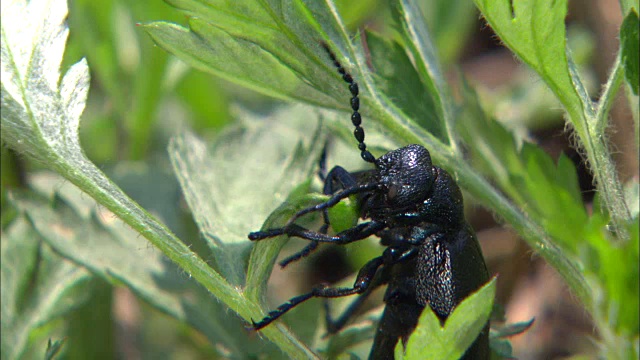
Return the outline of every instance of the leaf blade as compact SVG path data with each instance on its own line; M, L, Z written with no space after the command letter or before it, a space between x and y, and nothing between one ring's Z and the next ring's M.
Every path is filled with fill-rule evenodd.
M240 292L193 252L164 225L133 201L84 155L78 139L79 111L84 105L89 76L86 61L82 60L70 79L78 78L77 73L87 75L82 77L83 87L77 86L72 90L68 85L64 86L65 99L74 98L78 101L62 101L61 90L57 86L49 87L53 79L59 79L59 63L53 65L51 61L41 61L53 74L43 73L44 69L30 69L28 65L34 62L28 57L37 50L33 46L39 42L22 41L19 45L9 41L2 41L2 63L16 60L11 51L29 54L18 59L26 62L10 67L2 66L2 71L8 71L7 76L2 75L2 104L12 105L12 111L2 113L2 140L10 147L32 158L62 175L114 213L146 238L169 258L246 320L256 316L256 306L246 299ZM61 9L54 12L56 17L40 14L42 22L51 22L54 28L63 26L67 11L65 0L40 0L31 2L19 1L11 4L21 5L2 12L2 40L10 36L12 29L6 28L5 18L10 15L18 23L31 24L35 20L27 7L50 4ZM262 332L265 336L279 343L284 351L294 358L314 358L312 352L296 340L283 328L273 327ZM57 40L49 43L42 39L46 46L59 46L52 52L64 52L64 41ZM47 35L35 31L35 35L46 39ZM24 37L31 34L22 32L17 35ZM64 84L80 84L71 80ZM4 79L9 79L16 82L8 84ZM65 40L67 31L63 29L62 33ZM26 73L18 73L22 69L27 69ZM13 88L20 91L12 93Z

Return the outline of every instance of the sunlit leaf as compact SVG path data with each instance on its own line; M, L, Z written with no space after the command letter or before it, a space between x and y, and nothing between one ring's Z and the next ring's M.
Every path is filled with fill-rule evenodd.
M486 325L490 315L495 295L496 283L495 277L494 279L462 301L449 316L442 327L440 321L433 311L428 307L423 310L416 329L409 338L403 358L397 356L403 352L401 341L396 348L396 358L409 359L459 359L471 345Z

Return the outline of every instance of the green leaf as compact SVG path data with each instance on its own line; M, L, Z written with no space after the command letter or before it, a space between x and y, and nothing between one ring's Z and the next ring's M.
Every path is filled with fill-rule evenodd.
M608 218L597 213L592 215L585 227L585 243L580 244L581 257L585 271L589 277L599 281L592 281L592 290L597 300L596 305L598 306L594 315L596 324L608 331L615 332L625 337L632 333L637 333L639 327L640 297L639 285L637 280L640 275L640 268L638 230L638 221L637 217L627 225L631 235L629 241L622 243L612 243L602 230L606 226ZM626 352L622 341L616 344L611 344L609 350L616 349L622 353Z
M154 251L146 245L146 241L108 212L96 212L94 202L87 198L76 188L68 184L60 185L61 178L54 176L42 175L34 178L34 186L38 192L53 198L53 204L46 198L35 198L19 197L15 200L18 207L26 212L38 233L51 248L69 260L114 285L125 285L139 297L160 311L188 324L203 333L213 343L220 343L237 354L250 354L250 343L244 341L244 323L234 316L226 312L219 302L212 301L209 293L202 287L184 277L175 265L167 262L160 252Z
M81 156L82 152L77 141L77 125L85 104L89 82L88 68L84 60L73 65L59 83L59 66L61 61L68 32L63 23L67 13L66 3L62 1L43 0L38 2L15 1L3 8L2 20L2 140L17 151L30 155L37 160L55 167L60 166L68 161L78 160ZM11 31L18 28L22 31ZM66 126L60 126L62 121Z
M333 88L330 81L337 75L325 58L317 55L323 54L319 42L327 38L327 34L336 39L339 33L336 21L326 3L294 1L283 3L272 1L259 2L247 1L230 2L223 4L206 4L192 0L171 0L172 5L193 16L189 20L189 29L168 23L157 22L144 25L145 29L157 44L193 66L274 97L301 100L316 105L347 108L345 103L336 102L329 89Z
M507 194L538 223L543 225L546 231L557 241L566 245L574 246L581 241L584 224L587 220L586 210L583 205L575 165L565 156L561 155L556 166L550 156L541 149L528 142L523 142L519 149L517 145L518 139L499 122L487 117L481 110L475 93L469 87L463 87L465 96L468 103L467 114L457 129L467 145L476 150L470 153L473 162L488 176L494 179ZM546 257L551 256L559 259L565 256L552 250L545 244L540 253Z
M444 120L438 110L439 93L433 93L433 88L426 88L423 84L411 61L400 44L392 40L387 40L373 32L368 31L366 35L368 48L371 53L371 60L375 73L374 80L377 87L394 100L396 106L402 110L406 115L443 142L447 143L447 137Z
M630 10L634 9L638 10L640 8L639 4L640 5L638 0L621 0L620 3L622 14L627 14Z
M160 220L175 233L183 238L189 238L193 235L190 231L193 225L184 219L184 208L176 205L176 199L182 196L180 186L174 174L168 166L154 166L153 162L121 161L112 166L103 168L105 172L124 192L128 194L141 206ZM189 241L191 246L198 246L198 240Z
M336 0L334 3L340 15L348 28L352 31L364 25L373 18L375 19L377 14L379 14L382 7L386 2L382 0L364 0L355 2L347 0Z
M247 320L258 315L257 306L242 296L240 292L193 252L168 229L133 201L116 186L92 163L85 157L78 140L79 118L84 108L89 82L87 65L84 60L72 66L58 85L60 63L68 31L64 24L67 13L66 4L61 0L42 0L33 2L16 1L2 8L2 106L1 133L2 141L10 147L57 172L84 191L145 237L165 255L219 299ZM295 340L286 330L275 326L261 331L264 336L278 343L283 350L292 357L301 358L314 356L305 346Z
M524 194L522 206L530 210L530 215L536 217L539 221L558 243L574 247L582 241L584 226L588 219L579 190L575 166L568 158L561 156L558 162L558 168L554 164L550 156L541 149L529 143L524 143L520 156L525 170L521 177L514 179L517 190Z
M258 116L248 113L241 113L240 124L224 131L210 147L193 135L186 133L172 140L169 151L175 171L195 220L216 259L217 268L229 282L239 285L244 284L245 264L237 259L246 259L252 244L247 238L248 232L258 230L276 204L283 202L294 187L314 174L324 141L318 122L308 115L313 111L306 106L285 107L266 116ZM256 282L262 289L271 271L265 271ZM251 292L253 281L247 279L247 291ZM308 144L302 143L305 138L314 139ZM309 131L315 125L316 131Z
M283 236L268 240L257 242L252 249L247 270L247 279L245 293L249 299L256 301L262 298L265 292L267 282L276 258L285 242L287 238ZM292 195L272 213L266 219L262 228L263 230L280 227L284 226L291 217L297 212L310 206L316 205L326 200L326 196L315 193L312 193L300 196ZM304 183L298 188L308 190L308 183Z
M53 360L55 357L60 351L66 340L66 339L57 340L52 343L50 338L49 338L45 355L45 360Z
M171 3L191 16L189 29L167 23L151 23L144 26L156 42L191 65L274 97L297 100L316 105L349 110L349 92L320 45L320 41L328 41L338 58L359 82L361 103L368 103L361 110L364 117L381 124L396 141L406 142L427 143L434 157L440 157L445 150L436 138L417 125L398 109L393 99L375 88L368 69L363 49L350 43L348 32L337 15L335 7L329 2L292 0L283 4L278 1L267 1L261 2L243 1L204 5L194 0L176 0ZM423 135L422 142L416 134Z
M440 321L433 311L427 306L421 315L417 327L408 340L404 356L401 341L396 347L396 359L459 359L475 340L486 325L490 316L496 289L496 281L494 277L490 282L465 299L458 305L447 319L444 326L440 326Z
M576 177L569 174L575 171L575 167L563 161L557 176L551 158L531 144L522 144L522 152L517 146L518 139L501 124L486 115L482 109L477 94L465 81L461 87L465 103L463 119L456 128L470 149L471 162L481 171L496 182L503 191L528 214L528 218L545 228L545 235L528 239L528 244L533 248L560 272L572 289L589 308L592 303L592 294L583 274L579 270L579 265L565 254L554 240L564 240L557 237L559 233L552 233L552 227L566 235L569 228L562 222L566 214L562 211L577 212L570 215L574 219L579 218L585 211L580 199L574 203L577 183L570 184ZM566 194L556 199L556 191L561 190L555 182L562 178L560 185L566 188ZM557 210L555 217L549 217L545 212L549 208ZM577 234L569 233L571 239L578 239ZM582 229L584 223L579 223L578 229ZM527 238L527 232L523 231L521 235ZM536 179L545 180L539 184Z
M513 349L511 344L509 340L505 339L491 339L491 347L492 353L499 356L498 360L499 359L514 359L513 353Z
M423 13L430 31L433 35L434 42L442 64L455 64L458 60L460 54L464 51L470 36L475 29L477 17L477 12L472 2L465 0L436 0L438 1L418 2L418 5Z
M23 215L19 215L2 233L0 271L2 283L1 300L2 304L1 311L2 322L1 353L3 359L17 359L30 347L35 346L31 341L31 336L36 329L54 319L64 315L87 300L85 294L90 293L91 273L65 260L53 252L49 247L42 244L42 240ZM45 348L41 348L40 356ZM50 232L57 230L49 228Z
M528 330L533 324L535 319L530 319L532 320L515 323L499 326L501 327L493 327L490 336L492 340L496 338L508 337L520 334Z
M527 0L501 1L475 0L485 18L506 45L521 59L539 74L563 105L568 114L568 119L576 131L580 144L584 149L598 185L598 189L603 195L603 201L611 215L611 229L622 239L628 239L628 233L624 224L630 220L628 206L623 197L622 190L610 153L604 132L609 106L613 100L618 87L619 65L615 65L599 104L593 104L580 77L576 66L566 45L566 34L564 21L567 10L567 0Z
M638 96L638 89L640 80L639 75L640 70L639 67L640 59L639 61L640 26L636 9L631 9L624 19L620 29L621 52L623 68L625 69L625 77L634 94Z
M566 47L566 34L564 20L567 10L567 0L516 0L512 1L502 0L498 1L480 0L475 0L483 15L505 44L521 59L537 72L561 101L567 110L575 120L579 119L583 111L589 111L590 101L581 98L574 87L579 80L570 73ZM575 126L584 126L578 122Z
M209 72L252 89L277 98L286 99L303 100L317 105L332 104L336 106L336 102L323 93L311 86L300 82L296 74L271 55L252 42L244 39L235 38L219 28L210 25L197 18L190 19L191 30L177 25L163 22L156 22L144 25L144 28L159 46L174 54L190 65L200 70ZM245 62L251 61L252 67Z
M512 347L510 341L505 338L521 334L528 330L534 322L534 318L528 321L498 326L492 325L490 333L490 345L492 352L500 356L500 357L509 359L513 358Z
M566 8L566 1L523 0L519 1L475 1L486 19L507 45L542 77L565 107L584 147L607 208L613 214L611 228L617 231L622 240L626 238L626 225L629 220L627 205L621 195L622 191L602 132L605 127L609 105L615 96L617 70L612 71L612 79L606 86L596 115L590 99L566 50L564 19ZM567 175L572 169L560 163L557 177L549 171L548 161L529 147L526 161L515 151L517 143L509 132L488 122L469 121L466 125L473 124L461 130L473 150L471 154L477 161L472 161L496 179L506 193L527 212L532 211L536 223L542 224L553 238L565 240L568 245L575 246L580 240L580 234L566 230L572 228L558 222L569 213L573 223L580 230L585 219L584 209L577 200L575 184L569 185L573 180ZM543 235L528 242L560 271L572 288L590 310L593 297L582 274L578 273L579 265L572 261ZM480 109L474 112L469 119L487 118ZM474 187L460 177L461 186ZM554 183L559 180L566 189L561 189ZM549 211L557 215L547 217ZM539 186L536 180L544 180ZM594 233L601 230L593 229Z
M570 159L562 152L557 162L557 171L553 176L558 186L562 191L566 191L568 195L576 205L582 203L582 193L579 185L578 174L576 167Z
M400 0L394 10L393 14L397 22L402 25L402 35L407 51L411 54L416 65L416 70L422 83L428 90L426 95L435 108L427 113L435 112L436 116L437 122L425 128L439 130L434 135L447 145L453 137L450 132L453 121L453 105L447 92L448 88L433 46L430 35L420 9L414 0Z
M522 202L520 193L511 182L511 178L521 176L525 172L518 157L518 142L523 141L514 134L508 131L504 125L485 114L476 91L464 80L462 90L465 105L461 120L455 129L465 144L476 151L470 151L471 162L475 164L476 169L495 181L503 191L510 195L514 202Z

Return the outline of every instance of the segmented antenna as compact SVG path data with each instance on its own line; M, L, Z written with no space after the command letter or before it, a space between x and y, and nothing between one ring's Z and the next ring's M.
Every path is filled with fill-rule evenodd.
M361 152L361 156L365 162L375 163L375 157L368 151L364 142L365 135L364 130L361 126L362 119L359 110L359 90L358 85L337 59L333 52L325 42L321 42L321 45L329 55L335 66L345 82L349 84L349 89L352 95L352 97L350 101L353 112L351 118L352 123L355 127L354 136L358 142L358 147Z

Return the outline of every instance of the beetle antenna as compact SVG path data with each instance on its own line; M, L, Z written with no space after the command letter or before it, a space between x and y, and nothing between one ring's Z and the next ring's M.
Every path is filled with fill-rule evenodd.
M358 147L361 152L361 156L365 162L375 163L375 157L368 151L365 143L364 142L365 135L364 130L361 126L362 119L359 110L359 88L357 83L349 73L345 69L337 59L335 55L326 42L321 42L321 46L323 47L330 57L342 78L349 86L349 89L352 95L350 102L352 110L351 120L354 127L355 125L354 136L358 142Z

